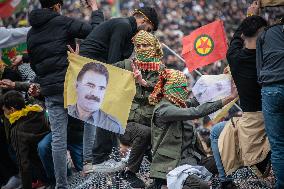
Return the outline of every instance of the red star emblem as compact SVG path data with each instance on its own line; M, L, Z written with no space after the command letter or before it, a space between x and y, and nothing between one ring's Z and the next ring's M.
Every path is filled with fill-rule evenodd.
M203 53L204 53L207 51L205 50L212 47L209 45L208 44L208 38L204 41L201 37L200 39L201 43L200 46L196 47L199 49L203 49Z

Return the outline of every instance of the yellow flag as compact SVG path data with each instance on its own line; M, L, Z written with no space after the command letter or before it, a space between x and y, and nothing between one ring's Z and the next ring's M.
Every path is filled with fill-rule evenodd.
M213 120L214 123L216 123L220 122L221 119L225 117L227 116L225 115L227 115L229 111L233 106L239 99L239 97L236 98L225 106L219 111L217 113L214 117Z
M83 57L75 54L70 53L68 54L69 64L65 78L64 91L64 105L68 110L69 115L101 128L117 133L123 134L126 126L130 110L134 96L136 92L135 81L132 72L94 60Z

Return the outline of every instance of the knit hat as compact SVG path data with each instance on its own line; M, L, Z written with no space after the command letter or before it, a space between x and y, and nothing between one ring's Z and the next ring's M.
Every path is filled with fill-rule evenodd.
M177 70L170 69L166 69L160 74L159 79L152 93L149 97L149 103L153 105L155 105L159 103L162 99L163 98L165 98L176 105L183 108L186 108L187 106L185 102L187 100L189 92L187 88L188 84L186 77L183 73Z
M145 70L158 71L160 68L161 60L163 56L163 53L161 45L158 39L152 34L143 30L140 30L132 39L134 45L134 49L136 58L136 63L140 71L141 70Z
M55 5L59 3L59 4L63 5L63 0L40 0L40 1L42 8L50 8Z
M157 13L155 9L151 7L141 7L143 8L135 9L135 10L133 14L133 15L137 14L141 14L153 25L154 29L154 31L157 31L159 24L158 14Z

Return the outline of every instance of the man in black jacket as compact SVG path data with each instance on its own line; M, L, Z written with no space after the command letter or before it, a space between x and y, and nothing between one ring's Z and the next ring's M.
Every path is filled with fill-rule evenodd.
M284 119L284 14L279 15L281 21L279 23L272 26L262 33L257 42L257 49L256 54L257 62L258 80L262 87L261 91L262 93L262 106L264 117L265 127L270 144L272 153L271 158L272 166L277 180L275 188L280 189L284 188L284 129L283 125Z
M125 18L115 18L101 24L93 30L80 46L80 55L107 63L112 64L130 57L133 51L134 47L132 43L132 39L139 30L156 31L159 25L158 16L154 8L144 7L134 11L133 16ZM122 164L116 162L112 160L108 161L110 155L113 147L117 146L117 138L116 134L97 127L96 130L96 137L92 154L91 150L92 143L85 145L84 143L84 158L85 164L90 164L90 157L93 153L93 163L97 165L94 166L94 171L98 170L107 172L117 170ZM93 126L86 124L84 134L84 140L93 138L94 136ZM88 172L91 166L86 167L85 172Z
M52 133L52 153L53 157L56 181L56 188L67 188L67 164L66 159L67 137L67 131L68 115L66 109L64 109L64 103L63 96L65 75L68 66L67 53L67 45L75 46L75 38L85 38L91 32L94 27L103 21L103 14L97 8L96 0L88 0L88 3L93 11L90 24L60 15L61 8L63 4L63 0L40 0L42 7L42 9L32 11L29 16L29 21L32 27L28 34L27 41L28 52L31 65L37 76L37 81L41 87L41 91L45 99L46 106L48 110L49 117Z
M133 16L126 18L117 18L109 20L96 27L83 42L80 47L80 55L107 63L112 64L121 61L130 57L133 51L134 47L131 40L134 36L139 30L145 30L149 32L157 30L159 22L157 14L154 8L146 7L134 11Z

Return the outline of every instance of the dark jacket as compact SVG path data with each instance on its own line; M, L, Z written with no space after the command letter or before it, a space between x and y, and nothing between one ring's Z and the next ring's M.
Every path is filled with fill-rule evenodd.
M71 117L73 116L68 115L68 121L67 134L67 138L68 144L82 144L83 142L84 124L84 122L78 119Z
M35 169L37 174L41 174L42 171L44 171L40 160L37 153L37 146L39 142L44 136L50 132L45 115L44 111L40 112L30 112L25 116L22 117L10 126L11 128L11 134L10 132L11 142L13 147L16 152L19 168L24 189L32 189L32 175L31 170L32 165Z
M80 47L80 55L86 57L97 60L103 62L112 64L121 61L130 57L133 51L134 47L132 43L132 39L137 32L137 26L136 21L134 17L130 17L128 18L115 18L107 21L101 24L93 30L87 38L83 42Z
M258 39L257 44L257 66L258 80L260 84L264 85L268 85L276 83L284 83L284 25L275 25L264 31Z
M44 96L47 96L59 94L63 94L65 76L68 65L67 54L67 45L75 46L75 38L85 38L91 31L93 26L94 27L103 21L103 14L99 11L93 11L91 19L91 24L85 23L72 18L66 17L48 9L41 9L30 12L29 21L32 27L27 36L27 45L31 66L37 76L37 81L41 86L41 91Z
M256 60L256 49L250 49L244 48L244 41L241 37L242 33L242 24L237 30L234 35L231 41L230 46L227 52L227 58L230 68L232 76L237 88L240 99L240 103L241 107L244 112L254 112L262 110L261 103L261 87L258 83L257 79Z
M199 161L201 161L205 154L198 139L194 125L190 120L201 118L222 108L222 101L210 102L200 105L198 103L195 98L187 101L188 108L179 108L172 103L165 99L164 99L158 104L156 106L154 110L151 130L153 159L150 170L150 177L166 179L166 174L178 166L184 164L197 165Z

